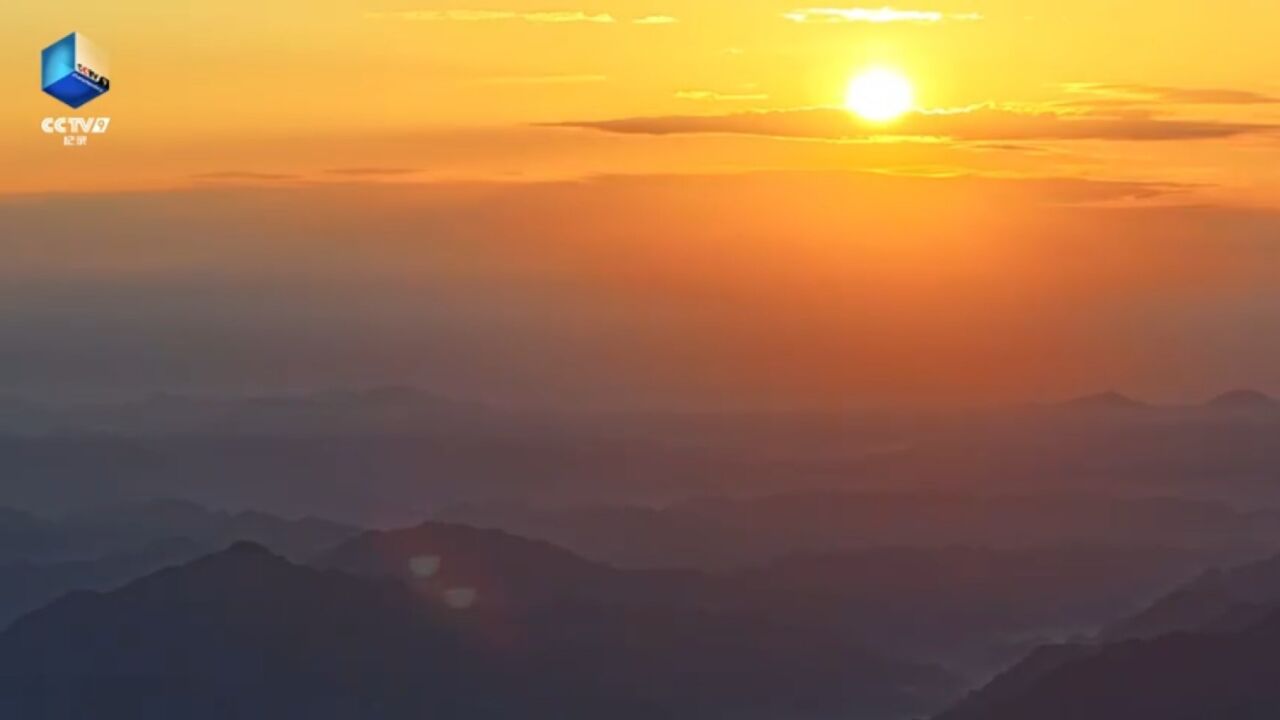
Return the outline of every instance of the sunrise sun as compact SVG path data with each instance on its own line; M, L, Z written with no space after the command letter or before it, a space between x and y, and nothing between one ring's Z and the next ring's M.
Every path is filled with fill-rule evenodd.
M873 122L886 122L896 119L914 108L914 90L909 79L898 71L886 68L875 68L863 72L852 79L848 87L845 104L848 109L861 118Z

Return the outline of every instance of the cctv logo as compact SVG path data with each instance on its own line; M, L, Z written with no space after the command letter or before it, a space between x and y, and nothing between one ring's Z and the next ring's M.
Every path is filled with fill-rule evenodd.
M42 90L71 108L77 109L109 91L111 86L108 74L106 55L93 43L79 33L72 33L42 50ZM65 146L82 146L87 144L89 136L106 133L111 121L108 117L48 117L43 119L41 126L43 133L61 135Z
M42 87L45 92L74 109L78 108L109 91L110 82L107 76L106 57L93 43L79 33L71 33L42 51Z
M41 126L44 133L65 135L72 134L101 134L106 132L110 123L110 118L50 117L43 120Z

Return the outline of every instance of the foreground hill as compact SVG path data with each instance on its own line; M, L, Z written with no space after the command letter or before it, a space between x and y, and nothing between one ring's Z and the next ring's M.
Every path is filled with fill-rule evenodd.
M659 608L738 614L760 618L763 623L787 623L889 653L944 663L956 670L985 675L1007 664L1036 644L1093 630L1100 623L1133 609L1160 591L1203 567L1194 556L1165 550L1079 549L993 550L965 548L880 548L857 551L790 555L746 569L719 572L621 569L590 561L556 546L496 531L443 523L429 523L411 529L365 533L316 558L315 565L358 575L397 579L427 597L465 602L497 612L517 613L548 604Z
M441 597L452 591L469 591L482 606L523 607L590 596L594 591L629 583L630 574L589 561L549 543L524 539L504 532L444 523L428 523L406 530L366 532L318 556L311 564L355 575L398 579L420 592Z
M1113 624L1100 634L1101 639L1111 641L1155 637L1179 631L1192 631L1237 622L1263 609L1280 604L1280 555L1225 570L1211 569L1162 597L1141 612Z
M1149 607L1109 626L1100 633L1095 644L1043 646L938 720L1109 719L1246 720L1280 717L1280 579L1280 556L1227 569L1207 571L1152 603Z
M170 565L184 563L240 540L260 542L285 556L297 559L310 557L358 533L357 529L317 519L290 520L256 512L231 512L212 510L188 502L157 500L53 519L11 511L0 511L0 629L20 616L75 590L109 590Z
M393 580L365 578L294 565L256 545L240 544L225 552L152 575L107 594L76 593L16 622L0 639L0 715L10 717L127 719L192 718L459 718L743 718L902 717L928 710L954 689L941 670L870 654L821 632L732 613L661 607L616 609L606 605L532 605L520 614L490 612L482 605L436 601Z
M209 552L211 548L186 539L155 542L139 550L87 560L77 560L44 564L24 562L0 565L0 629L21 616L45 605L73 590L109 590L163 568L192 560Z
M1172 634L1148 640L1134 640L1098 646L1066 646L1041 650L935 720L1268 720L1280 716L1280 613L1274 609L1243 628Z

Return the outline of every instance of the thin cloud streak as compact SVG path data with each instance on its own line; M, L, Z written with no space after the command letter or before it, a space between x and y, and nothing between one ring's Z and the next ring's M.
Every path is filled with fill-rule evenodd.
M351 167L347 168L334 168L325 170L325 174L357 177L396 176L413 174L419 172L419 169L396 167Z
M977 21L983 19L979 13L968 13L948 14L937 11L915 10L901 10L886 6L878 8L803 8L783 13L784 18L796 23L827 24L850 23L868 23L875 24L898 23L915 23L928 24L946 21Z
M1189 105L1196 104L1247 105L1280 103L1280 98L1253 91L1221 88L1184 88L1156 85L1108 83L1071 83L1062 87L1067 93L1136 104L1145 103L1160 103Z
M205 181L280 181L297 180L300 176L293 174L250 171L216 171L195 174L191 176L193 179Z
M707 90L682 90L675 93L674 97L678 99L705 102L734 102L767 100L769 95L762 93L725 93Z
M565 74L557 75L503 76L486 78L479 82L486 84L505 85L550 85L573 84L585 84L605 82L609 79L607 75L585 74Z
M993 105L981 105L956 110L915 112L887 125L865 123L841 108L808 108L772 111L753 111L711 116L674 116L623 118L614 120L558 123L554 126L578 127L625 134L665 135L711 133L842 141L888 139L928 138L946 141L1101 140L1130 141L1151 141L1217 139L1276 132L1280 125L1172 119L1140 116L1048 112Z
M368 17L376 19L395 19L425 22L485 22L518 21L549 24L572 23L611 24L618 22L613 15L606 13L589 13L582 11L554 11L524 12L508 10L473 10L456 9L452 10L417 10L374 12L368 13Z

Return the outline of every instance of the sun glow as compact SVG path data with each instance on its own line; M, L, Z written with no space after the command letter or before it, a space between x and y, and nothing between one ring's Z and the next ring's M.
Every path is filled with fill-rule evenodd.
M846 97L846 107L859 117L872 122L886 122L896 119L914 108L914 90L908 78L898 71L885 68L874 68L861 73L850 82Z

